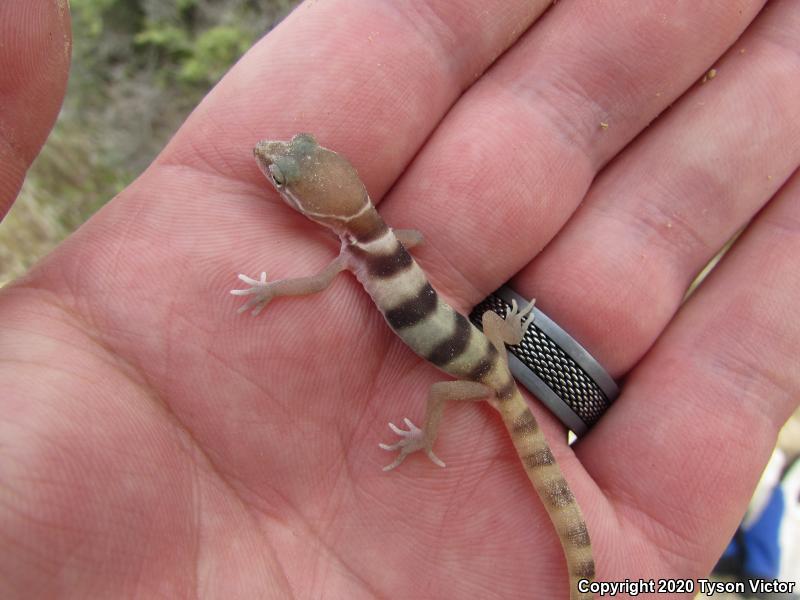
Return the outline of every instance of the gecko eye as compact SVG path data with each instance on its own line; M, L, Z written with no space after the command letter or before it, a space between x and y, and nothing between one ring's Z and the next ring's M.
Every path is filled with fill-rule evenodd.
M278 187L284 186L285 180L283 174L277 166L274 163L269 165L269 170L273 183Z

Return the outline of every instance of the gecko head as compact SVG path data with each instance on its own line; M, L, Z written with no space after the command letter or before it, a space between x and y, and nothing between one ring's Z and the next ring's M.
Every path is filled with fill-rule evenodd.
M280 195L286 204L312 220L341 233L349 231L349 223L356 217L367 211L371 204L366 191L353 166L342 156L319 145L312 135L300 133L287 142L279 141L260 141L253 150L258 166Z

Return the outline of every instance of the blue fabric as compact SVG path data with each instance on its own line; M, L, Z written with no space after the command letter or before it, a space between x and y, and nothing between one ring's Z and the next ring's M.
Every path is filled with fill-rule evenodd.
M731 559L736 557L740 555L741 549L739 541L737 537L734 537L726 548L722 555L721 559Z
M770 498L758 519L742 532L742 542L744 546L744 561L743 572L752 577L777 578L779 574L781 552L779 544L779 531L785 510L785 501L781 487L777 485L773 490Z

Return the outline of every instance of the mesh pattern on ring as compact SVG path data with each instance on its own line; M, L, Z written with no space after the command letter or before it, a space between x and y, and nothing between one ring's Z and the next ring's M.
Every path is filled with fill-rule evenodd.
M513 354L543 381L591 428L610 405L610 401L599 386L586 372L549 337L533 322L519 346L509 346L508 350ZM496 296L491 295L475 307L470 315L470 319L480 330L483 313L489 309L504 317L509 305Z

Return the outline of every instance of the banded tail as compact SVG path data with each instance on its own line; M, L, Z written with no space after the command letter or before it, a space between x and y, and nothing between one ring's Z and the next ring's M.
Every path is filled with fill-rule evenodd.
M594 581L595 567L588 530L581 511L562 473L536 420L517 388L508 399L500 401L497 405L499 411L530 481L535 489L555 528L562 546L569 574L571 600L591 600L594 596L590 593L582 594L578 592L578 582L582 579Z

